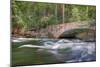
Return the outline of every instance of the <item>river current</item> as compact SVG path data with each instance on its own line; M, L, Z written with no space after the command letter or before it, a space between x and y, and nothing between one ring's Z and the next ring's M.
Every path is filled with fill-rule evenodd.
M13 52L12 50L13 54L12 59L15 65L24 65L24 63L29 64L39 64L54 63L60 63L60 62L62 63L77 62L95 61L96 59L96 46L95 42L87 42L77 39L41 39L25 38L16 38L12 40ZM30 58L27 60L31 63L27 63L27 61L21 61L26 59L22 57L21 59L21 56L27 56L25 57ZM33 59L33 62L32 60L30 61L29 59ZM13 56L17 55L16 56L16 57ZM16 46L18 47L13 47ZM17 60L16 58L17 56ZM38 62L35 62L36 61Z

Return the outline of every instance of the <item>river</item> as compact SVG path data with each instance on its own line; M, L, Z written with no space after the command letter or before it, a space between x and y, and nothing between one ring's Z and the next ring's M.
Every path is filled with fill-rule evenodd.
M87 42L77 39L49 39L45 38L41 39L27 38L13 38L12 41L12 65L31 65L46 64L62 63L67 63L80 62L84 62L95 61L96 59L96 47L95 49L96 45L95 42Z

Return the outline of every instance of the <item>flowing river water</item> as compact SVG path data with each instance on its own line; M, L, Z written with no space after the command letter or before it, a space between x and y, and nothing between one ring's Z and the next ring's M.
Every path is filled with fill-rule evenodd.
M12 65L30 65L45 64L61 63L82 62L95 61L96 59L96 47L95 49L96 45L95 42L87 42L77 39L47 39L45 38L41 39L25 38L13 38L12 41Z

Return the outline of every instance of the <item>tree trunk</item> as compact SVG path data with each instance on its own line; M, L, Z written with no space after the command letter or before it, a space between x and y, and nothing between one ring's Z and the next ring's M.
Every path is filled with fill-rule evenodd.
M64 23L64 19L65 15L64 10L65 12L65 6L66 5L62 4L62 23Z

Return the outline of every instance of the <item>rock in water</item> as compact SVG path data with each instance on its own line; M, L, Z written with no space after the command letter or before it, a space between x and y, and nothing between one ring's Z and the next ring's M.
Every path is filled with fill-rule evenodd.
M96 36L95 31L96 30L88 30L90 31L83 32L76 35L76 37L85 41L95 41Z

